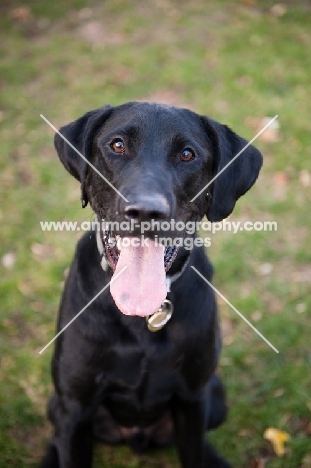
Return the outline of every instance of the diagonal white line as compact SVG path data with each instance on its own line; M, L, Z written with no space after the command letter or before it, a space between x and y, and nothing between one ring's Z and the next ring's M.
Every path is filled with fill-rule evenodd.
M253 326L237 309L219 292L194 266L190 266L208 285L226 302L240 317L269 345L276 353L279 353L279 351Z
M110 284L116 280L127 267L128 266L124 266L122 270L117 274L113 276L112 280L94 296L92 300L85 306L81 309L79 313L58 332L54 337L39 353L40 354L41 354L62 334L73 322L75 320L87 309L92 302L94 302L101 293L110 286Z
M99 170L87 160L87 158L72 145L70 141L63 136L57 129L46 117L41 114L40 115L40 116L55 132L59 134L68 145L96 172L110 187L114 190L127 202L129 201L123 196L121 192L116 189L110 181L105 178L103 174L101 174Z
M209 185L213 183L220 175L221 173L227 169L227 167L233 163L247 148L249 146L265 131L268 126L269 126L277 119L278 115L274 115L276 116L270 121L257 133L253 139L249 141L237 155L236 154L232 160L231 160L217 173L215 177L210 180L197 194L197 195L190 200L190 202L193 202L201 193L207 189Z

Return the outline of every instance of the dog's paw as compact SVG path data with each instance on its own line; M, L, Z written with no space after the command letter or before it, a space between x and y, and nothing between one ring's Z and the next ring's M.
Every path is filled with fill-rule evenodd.
M205 455L205 465L204 463L205 468L232 468L230 464L225 460L217 454L217 453L212 447L208 445L206 448Z
M227 461L220 457L216 457L218 458L213 458L206 461L205 468L232 468L232 467Z

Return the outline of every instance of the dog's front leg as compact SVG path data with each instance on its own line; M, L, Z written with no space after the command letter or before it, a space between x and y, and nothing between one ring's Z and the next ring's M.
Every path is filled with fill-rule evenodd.
M67 397L54 395L50 401L49 408L49 417L55 428L55 433L47 449L46 455L41 466L43 468L91 468L92 462L92 427L91 418L92 414L89 408L83 408L81 404L77 401Z
M173 405L173 414L175 429L175 433L176 443L181 463L182 468L230 468L226 461L221 458L210 446L205 440L206 424L206 404L205 399L193 401L184 401L176 398Z
M174 402L173 409L173 414L175 429L175 435L177 447L182 466L182 468L204 468L204 407L201 401L187 402L178 399Z

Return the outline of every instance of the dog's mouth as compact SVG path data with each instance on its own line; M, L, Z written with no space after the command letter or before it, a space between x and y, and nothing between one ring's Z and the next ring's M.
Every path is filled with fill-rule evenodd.
M127 315L147 316L153 314L161 305L165 299L167 294L166 283L166 271L168 271L177 255L179 248L173 245L165 247L155 240L150 238L128 237L121 237L108 230L103 232L103 241L108 263L114 272L110 287L110 291L115 302L120 311Z
M131 242L134 247L138 247L138 243L140 245L145 242L148 247L152 242L150 238L141 239L133 237L127 237L121 238L121 235L115 235L111 230L107 230L103 232L103 241L108 262L113 271L115 271L120 255L122 248L127 247ZM174 245L165 247L164 254L164 263L165 273L169 270L172 264L178 253L179 247Z

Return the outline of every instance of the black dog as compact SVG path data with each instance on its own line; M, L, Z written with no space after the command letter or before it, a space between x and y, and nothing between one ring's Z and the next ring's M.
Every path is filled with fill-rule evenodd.
M49 417L56 429L42 465L46 468L90 468L92 464L92 446L94 437L111 444L126 442L137 452L142 452L148 445L164 446L175 440L182 468L213 468L230 466L206 443L205 431L217 427L226 417L226 407L223 387L215 372L220 351L220 339L214 293L190 266L194 267L211 282L212 268L205 255L203 246L196 246L191 250L174 245L165 247L156 242L158 235L168 237L168 232L158 231L155 224L147 233L149 245L132 246L127 242L140 238L142 223L154 221L171 223L169 235L173 240L185 238L185 233L172 227L171 220L185 223L200 221L205 214L210 221L220 221L231 213L237 199L251 187L257 178L262 162L261 154L251 145L211 183L208 189L191 202L200 190L222 170L245 145L246 141L221 124L187 110L156 104L134 102L115 107L107 106L90 112L59 130L87 160L89 164L57 134L54 141L60 158L67 170L81 182L83 206L90 203L98 219L115 223L115 229L102 229L97 237L94 232L88 233L80 240L63 295L57 329L60 330L112 280L110 291L108 286L57 339L52 368L55 390L49 406ZM131 226L126 233L116 224L131 221ZM166 297L162 310L158 310Z

